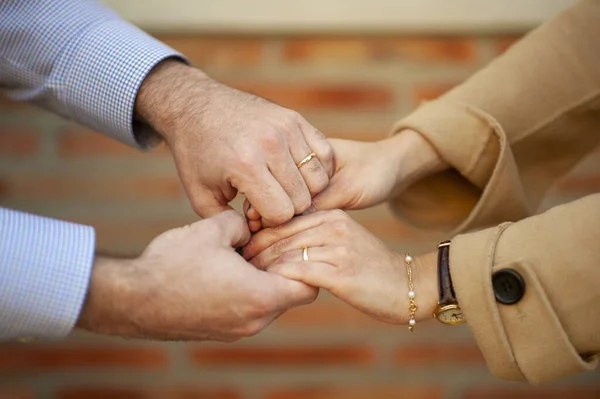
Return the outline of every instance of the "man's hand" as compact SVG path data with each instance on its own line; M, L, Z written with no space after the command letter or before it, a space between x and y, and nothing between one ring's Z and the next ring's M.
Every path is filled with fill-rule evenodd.
M424 178L446 169L448 165L422 136L412 130L406 130L390 138L375 142L364 142L336 139L329 140L334 152L334 172L327 187L313 198L311 207L304 213L311 213L316 211L337 209L350 210L364 209L395 198L411 185ZM244 201L244 212L247 216L250 230L254 232L266 226L262 222L259 215L253 210L249 210L250 202Z
M244 194L267 226L278 225L309 208L312 197L325 188L333 171L333 152L325 137L296 112L281 107L253 95L230 88L211 79L199 70L175 61L167 60L160 64L151 72L142 85L136 101L137 115L162 135L173 152L180 176L194 210L202 217L209 217L229 208L227 204L240 192ZM317 156L300 169L296 166L313 151Z
M228 211L184 227L168 231L154 239L139 258L130 260L101 258L96 260L87 297L77 326L94 332L128 337L173 340L209 340L230 341L256 334L287 309L312 302L318 295L317 289L279 275L258 270L235 252L233 247L247 242L250 235L244 218L234 211Z

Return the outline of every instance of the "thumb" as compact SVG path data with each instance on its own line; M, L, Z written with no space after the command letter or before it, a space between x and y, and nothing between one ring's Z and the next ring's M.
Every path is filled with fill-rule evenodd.
M226 211L233 209L228 203L229 194L232 194L235 198L235 192L230 193L226 190L222 192L212 190L204 186L201 185L193 187L193 190L189 191L186 190L193 210L202 218L208 218Z
M274 310L281 312L285 311L294 307L305 305L313 302L318 297L319 289L315 287L302 282L289 279L279 274L260 271L269 281L268 285L269 289L265 293L269 301L274 304Z
M311 205L307 211L303 214L308 214L326 210L340 209L344 209L344 190L340 189L339 178L338 180L335 175L330 181L329 185L322 191L314 197L313 197Z
M318 262L303 262L287 262L275 263L267 269L268 272L277 274L291 280L296 280L315 287L321 287L330 290L334 285L336 280L336 268L328 263Z
M245 218L238 212L230 209L204 220L212 220L218 227L219 235L218 239L220 243L230 246L237 247L246 244L250 239L250 233Z

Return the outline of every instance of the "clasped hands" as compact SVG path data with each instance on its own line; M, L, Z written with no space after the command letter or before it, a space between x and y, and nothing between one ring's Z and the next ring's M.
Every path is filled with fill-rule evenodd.
M379 142L367 143L328 139L298 114L250 94L237 91L212 80L198 70L173 61L165 62L154 69L141 87L136 103L137 118L161 134L171 150L181 179L194 210L205 219L190 225L168 231L156 237L139 257L132 259L96 258L86 300L77 323L78 327L101 333L131 337L167 340L208 340L231 341L256 334L284 312L294 307L314 302L321 287L374 318L390 323L402 324L408 322L406 273L402 258L347 215L344 210L364 209L394 198L413 182L443 169L445 165L430 145L418 133L406 131ZM432 279L424 279L424 271L417 271L415 284L423 297L436 298L435 271ZM247 197L244 209L246 218L227 205L240 192ZM425 305L417 318L429 312ZM242 246L242 257L234 250Z

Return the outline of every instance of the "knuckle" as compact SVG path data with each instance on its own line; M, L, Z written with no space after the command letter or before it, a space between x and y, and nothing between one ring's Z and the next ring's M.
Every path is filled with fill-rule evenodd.
M342 260L349 259L351 256L351 249L347 246L345 245L341 245L343 246L338 246L336 250L336 257L337 257Z
M311 189L313 190L313 194L316 194L320 192L326 188L329 183L329 178L321 166L319 164L318 169L318 173L311 183Z
M318 155L320 160L329 161L333 160L334 156L334 151L332 146L326 141L324 141L324 145L322 147L319 151Z
M303 116L298 112L297 111L288 109L287 111L287 115L288 119L296 125L304 120Z
M268 130L262 135L260 140L263 146L266 150L273 151L277 150L281 148L285 145L285 137L279 133L276 129L271 129L273 130Z
M348 219L349 217L347 213L340 209L335 209L328 212L329 217L330 215L331 220L337 221L341 220L344 221Z
M261 157L254 151L240 151L235 154L232 160L234 164L237 164L242 172L246 172L249 170L255 170L261 163Z
M294 251L286 251L288 252L283 252L279 257L279 261L283 262L292 261L296 258L296 253L295 255Z
M292 207L286 207L286 208L279 211L273 213L270 217L273 223L277 225L282 224L290 220L294 215L294 208Z
M272 250L275 255L279 257L286 253L288 248L289 248L290 243L290 239L284 238L272 244Z
M242 328L241 334L245 337L251 337L256 335L261 332L264 327L264 323L260 320L253 320L249 322Z
M348 232L348 223L344 220L336 220L332 222L331 222L330 226L334 234L339 237L343 237L347 236Z
M302 195L300 199L297 202L295 212L296 214L300 214L306 210L310 207L312 203L312 199L310 194L307 191L306 194Z

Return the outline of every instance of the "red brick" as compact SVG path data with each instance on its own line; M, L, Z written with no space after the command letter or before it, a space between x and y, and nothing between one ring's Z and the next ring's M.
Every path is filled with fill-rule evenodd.
M576 175L574 176L570 175L558 181L556 185L556 189L560 192L567 193L576 193L580 194L591 193L595 193L600 191L600 174L589 174L587 175Z
M348 345L342 346L311 347L283 346L274 345L266 346L242 347L230 345L217 347L207 347L194 349L191 354L193 360L196 365L209 366L278 366L321 366L325 365L362 366L372 364L374 355L371 348L360 344L353 346Z
M494 41L494 44L495 50L497 54L501 54L503 53L522 38L522 36L505 36L499 38Z
M430 101L436 99L441 96L447 92L455 86L455 84L437 84L435 85L430 85L420 86L415 89L414 94L414 99L415 105L419 105L423 101Z
M402 385L392 386L378 386L360 386L356 387L350 386L317 387L309 388L286 388L277 390L273 390L267 393L266 399L397 399L401 398L422 399L439 399L443 398L443 389L436 387L427 386L418 387Z
M582 387L575 386L569 387L550 387L552 388L524 386L524 387L507 388L505 387L486 387L469 389L463 396L464 399L503 399L507 398L514 399L571 399L575 398L580 399L596 399L600 398L600 386Z
M19 198L56 199L73 200L77 199L98 200L112 200L125 199L129 200L168 199L176 199L184 196L183 188L177 176L169 177L140 177L88 178L84 177L72 178L49 176L14 175L5 180L6 188L6 195Z
M14 157L23 156L30 156L37 152L39 145L39 138L35 132L28 130L9 127L0 127L0 156L10 156Z
M193 34L184 34L182 35L158 35L159 39L186 56L192 64L202 67L246 67L259 65L261 61L263 45L264 39L255 37L237 36L205 36Z
M5 96L1 94L0 95L0 110L33 110L32 106L24 102L19 102L11 100Z
M324 130L323 133L329 138L336 138L349 140L362 141L368 142L377 141L385 138L391 130L391 127L387 129L375 130L350 130L352 129L344 130Z
M133 157L161 155L159 156L171 155L167 145L163 143L156 148L147 151L143 151L129 146L99 133L88 130L69 130L62 133L59 137L59 153L62 157L67 158L96 157Z
M34 397L32 392L25 388L14 388L2 387L0 390L0 399L33 399Z
M340 301L329 300L325 301L319 301L308 306L303 306L291 309L285 313L275 321L277 327L284 328L295 329L304 327L313 328L330 328L343 329L382 328L389 327L389 324L374 319Z
M42 371L85 368L111 368L116 367L134 369L157 369L164 368L167 364L167 357L162 348L156 347L96 346L56 345L41 346L35 345L15 345L5 344L0 346L0 371L8 372L29 371Z
M395 355L396 365L412 367L415 366L428 366L441 363L456 364L471 364L482 365L486 363L480 351L476 346L467 344L455 344L451 345L441 344L430 344L426 345L410 344L410 345L401 347L397 349Z
M8 192L8 186L6 182L2 180L0 180L0 198L7 196Z
M336 109L357 111L364 110L378 110L389 109L393 104L394 96L392 91L389 87L366 84L351 83L345 84L298 84L283 82L228 82L229 85L243 91L252 93L285 107L298 110Z
M174 399L240 399L241 395L236 391L229 388L217 389L206 388L186 387L176 388L150 387L144 388L88 387L82 388L66 388L59 391L57 397L59 399L103 399L107 398L116 399L161 399L165 398Z
M390 240L398 241L405 240L416 240L424 233L419 233L397 219L391 218L386 220L369 219L361 220L361 224L368 230L383 241Z
M472 61L476 54L475 44L471 38L459 37L372 37L368 38L360 37L321 38L317 37L309 38L299 38L286 41L283 52L285 60L289 62L340 63L346 65L350 63L361 64L372 60L376 61L401 60L421 62L444 63L464 63Z

